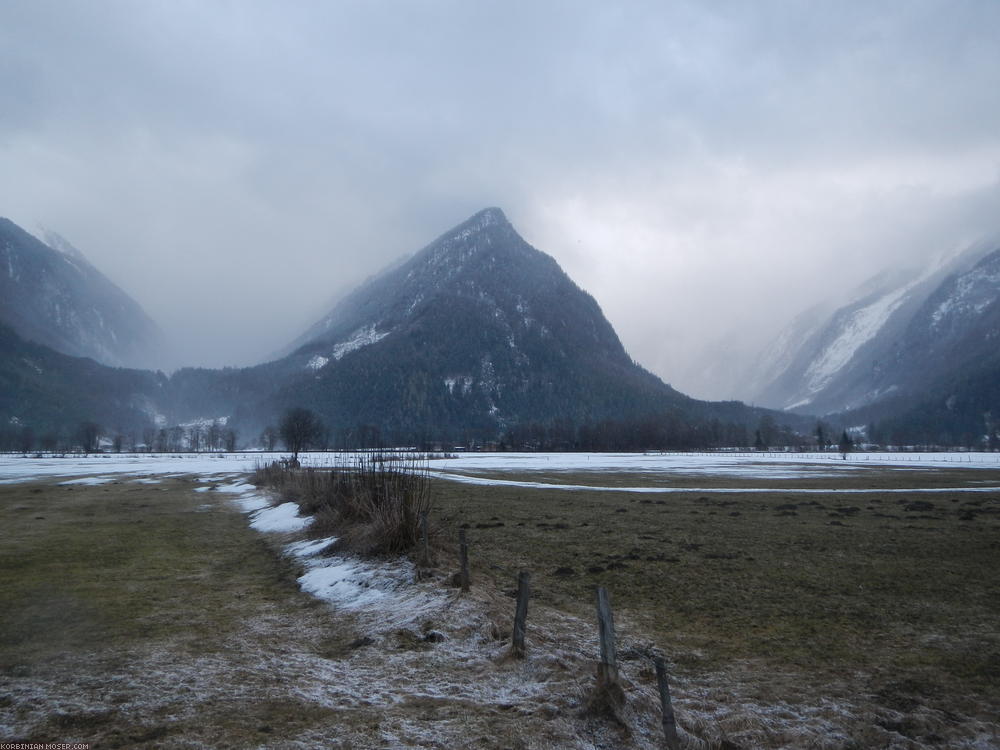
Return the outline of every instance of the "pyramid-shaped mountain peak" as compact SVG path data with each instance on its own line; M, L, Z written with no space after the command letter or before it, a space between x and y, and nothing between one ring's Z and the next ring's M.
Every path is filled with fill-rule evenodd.
M496 207L488 207L476 213L443 234L424 248L424 252L440 255L456 248L466 248L494 244L494 240L515 240L523 244L523 240L518 234L501 209Z
M470 298L495 307L507 303L535 308L548 303L536 298L564 288L580 292L565 275L554 259L533 247L520 236L499 208L489 206L447 231L402 262L371 278L337 304L334 309L285 350L287 354L315 340L330 342L352 337L359 330L385 330L398 327L403 320L420 318L428 306L454 305L456 298ZM612 334L614 350L620 349L620 344Z
M322 418L342 429L361 423L378 425L383 432L408 441L421 430L441 430L443 435L465 423L491 435L507 424L562 418L575 422L639 415L652 404L660 408L677 403L677 393L632 362L596 301L569 278L553 258L524 241L498 207L485 208L449 230L404 261L375 276L350 293L288 349L289 355L275 365L289 372L293 385L274 402L282 407L296 400L323 405Z
M497 207L487 207L473 215L467 222L477 224L482 227L487 227L493 225L509 225L509 221L501 208Z

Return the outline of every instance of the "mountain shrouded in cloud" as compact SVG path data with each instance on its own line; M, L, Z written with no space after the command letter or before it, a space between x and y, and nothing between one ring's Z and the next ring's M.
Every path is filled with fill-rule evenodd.
M794 314L827 299L838 300L882 268L922 266L930 255L997 232L1000 149L1000 4L990 1L904 3L796 3L766 0L751 5L674 2L499 4L444 2L426 5L347 3L68 3L51 0L10 0L0 4L0 212L25 227L54 226L141 303L181 350L172 365L250 365L284 345L320 315L332 292L353 288L396 256L484 205L501 204L524 237L551 255L599 304L629 353L666 382L700 397L751 397L739 373Z
M66 418L78 419L87 412L94 423L114 419L114 430L145 434L179 424L224 424L252 445L262 430L293 406L314 409L326 426L328 443L350 447L378 441L393 445L482 444L505 440L520 446L538 445L540 436L560 447L689 447L746 444L749 436L766 413L737 403L708 403L684 396L632 361L594 299L574 283L550 256L527 244L498 208L480 211L406 259L360 285L294 343L285 357L258 366L217 370L185 368L171 375L106 368L88 360L76 360L24 340L5 328L0 377L6 384L3 423L34 429L37 434L72 431L60 415L59 403L74 404Z
M391 433L451 432L474 428L484 434L499 434L505 426L533 420L547 422L560 418L577 422L615 417L631 419L685 399L631 361L594 299L576 286L550 257L532 247L519 236L500 209L492 208L480 211L405 261L361 285L299 339L294 352L285 360L308 372L308 376L281 391L280 398L290 404L297 398L321 405L326 419L344 427L372 423Z
M0 323L8 326L20 336L71 355L90 357L105 364L116 366L133 366L159 364L158 358L163 342L160 330L139 305L86 260L82 253L57 234L46 233L46 244L8 220L0 217Z
M1000 427L1000 399L1000 249L979 245L935 267L877 277L864 286L854 298L840 308L796 322L769 352L769 364L757 397L758 402L799 412L823 415L846 412L850 424L872 425L870 437L880 442L977 445L985 437L994 446Z

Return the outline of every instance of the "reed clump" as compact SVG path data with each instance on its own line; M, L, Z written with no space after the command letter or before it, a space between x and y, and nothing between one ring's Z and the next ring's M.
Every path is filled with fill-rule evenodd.
M313 532L336 535L341 546L355 553L368 555L404 553L416 547L420 539L420 516L431 509L430 481L426 465L410 456L387 453L364 453L344 462L344 467L331 469L295 468L286 463L274 462L257 468L252 480L256 485L273 488L284 502L297 502L302 514L314 516Z

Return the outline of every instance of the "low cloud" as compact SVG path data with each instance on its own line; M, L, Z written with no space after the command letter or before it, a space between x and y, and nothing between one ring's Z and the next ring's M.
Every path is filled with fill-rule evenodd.
M698 396L741 397L739 370L793 315L816 299L835 298L886 265L923 264L931 257L997 233L1000 159L1000 49L995 43L1000 7L992 2L787 4L768 2L733 8L694 3L400 4L106 2L98 5L16 0L0 7L0 212L31 229L40 223L59 231L144 305L179 342L178 363L214 365L251 363L279 348L321 314L332 297L486 205L501 205L527 240L556 257L573 278L598 299L634 358L677 387ZM724 378L706 378L705 370L724 353L734 359Z

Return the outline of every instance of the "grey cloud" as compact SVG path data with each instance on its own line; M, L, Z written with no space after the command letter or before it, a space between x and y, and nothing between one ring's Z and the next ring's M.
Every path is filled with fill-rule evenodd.
M703 396L740 396L738 381L711 386L697 373L737 325L746 326L744 359L811 299L837 295L888 263L914 262L996 230L1000 168L1000 49L996 44L1000 7L994 2L834 3L322 3L65 2L12 0L0 6L0 212L30 227L40 221L67 236L181 340L183 361L210 365L250 362L279 347L317 317L331 297L485 205L501 205L528 240L552 254L600 301L634 357L677 386Z

